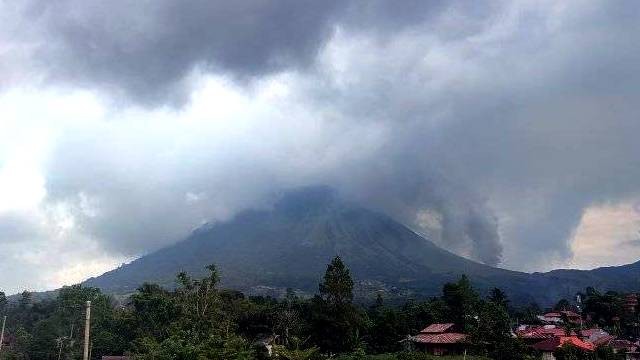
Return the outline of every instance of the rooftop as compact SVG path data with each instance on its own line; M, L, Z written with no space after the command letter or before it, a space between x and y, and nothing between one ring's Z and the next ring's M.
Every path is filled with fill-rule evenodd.
M428 326L421 331L420 334L434 334L447 332L449 330L454 327L454 323L435 323Z

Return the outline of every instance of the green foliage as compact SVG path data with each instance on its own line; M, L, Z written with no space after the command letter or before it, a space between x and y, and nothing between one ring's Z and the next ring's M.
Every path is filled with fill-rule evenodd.
M610 346L601 346L596 349L596 358L600 360L617 360L624 356L625 355L616 355L613 350Z
M0 314L4 314L6 310L7 300L7 298L4 292L0 291Z
M571 309L571 305L569 301L568 300L563 298L557 302L553 309L556 311L562 311L569 310Z
M185 273L177 274L177 288L169 290L154 284L144 284L122 304L94 288L77 285L62 288L56 299L33 302L28 292L23 293L18 303L5 305L9 317L8 332L15 340L10 349L3 349L0 359L54 359L60 354L61 359L79 359L82 355L85 302L92 301L91 333L92 359L98 359L103 355L129 354L135 359L169 359L186 360L217 359L240 360L264 359L269 345L274 359L295 360L318 360L332 358L343 360L402 360L463 359L459 356L434 357L424 353L401 351L401 340L434 322L453 322L457 330L469 334L468 359L529 360L536 358L530 347L510 335L514 323L508 313L509 302L506 293L494 288L486 299L479 296L464 275L457 282L443 285L442 296L422 301L409 301L400 307L386 305L382 295L367 309L353 302L353 280L346 265L337 256L328 266L316 296L310 299L301 299L290 289L282 300L263 297L246 297L238 291L218 289L219 275L215 266L207 266L208 274L202 278L193 278ZM600 294L592 289L586 289L585 307L604 319L618 314L621 295L613 293ZM564 347L557 352L558 359L582 360L586 355L575 348ZM534 319L540 309L533 305L522 309L512 310ZM605 360L616 359L610 348L598 349L597 358Z
M474 327L478 321L478 314L480 298L477 292L473 289L469 280L464 274L457 283L448 283L444 285L442 298L448 309L448 320L456 324L465 332L472 332Z
M351 303L353 298L353 286L354 284L349 271L341 260L339 256L336 256L328 266L324 276L324 280L319 286L320 297L330 306L336 307Z
M284 346L276 346L274 349L274 354L276 359L291 360L313 360L322 359L319 347L313 347L306 349L300 349L296 348L292 349L289 349Z
M382 306L378 306L370 310L369 317L371 325L369 331L369 335L366 340L368 341L370 351L377 353L393 352L401 350L401 345L400 341L408 335L416 332L411 331L407 322L408 318L405 312L392 308Z
M500 289L498 288L493 288L490 293L489 298L488 300L492 303L505 309L505 311L508 307L509 301L506 294Z
M324 281L319 285L320 295L313 298L311 302L310 313L311 337L321 350L330 353L338 353L351 351L358 344L361 334L366 326L366 319L362 311L352 304L353 294L353 281L348 270L339 257L335 257L328 266L324 277Z
M615 318L623 318L625 314L623 308L623 299L621 295L615 292L607 292L603 294L592 288L587 288L586 295L583 300L584 308L584 312L590 314L593 322L599 326L612 329L616 325Z

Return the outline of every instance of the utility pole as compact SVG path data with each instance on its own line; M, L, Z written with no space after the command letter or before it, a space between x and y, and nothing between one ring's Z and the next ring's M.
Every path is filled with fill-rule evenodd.
M84 345L84 349L83 358L84 360L88 360L89 358L89 350L90 328L90 319L91 301L87 301L86 304L86 313L85 324Z
M3 318L2 327L2 329L0 333L0 351L1 349L3 344L4 338L5 325L7 317L6 314Z

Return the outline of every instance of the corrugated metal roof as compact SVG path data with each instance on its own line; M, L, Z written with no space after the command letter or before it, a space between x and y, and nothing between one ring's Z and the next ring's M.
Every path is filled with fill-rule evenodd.
M452 323L435 323L430 325L423 329L420 333L423 334L430 334L443 333L447 331L453 327L455 325Z
M527 339L544 339L554 337L565 336L566 334L565 330L557 327L553 328L549 328L542 326L537 326L533 327L527 328L523 330L518 330L516 333L517 336Z
M437 334L420 334L412 337L411 340L418 343L427 344L450 344L461 343L465 341L467 337L467 335L459 333L441 333Z
M609 335L604 335L604 336L597 338L591 342L597 347L598 346L608 345L612 340L615 340L615 336Z

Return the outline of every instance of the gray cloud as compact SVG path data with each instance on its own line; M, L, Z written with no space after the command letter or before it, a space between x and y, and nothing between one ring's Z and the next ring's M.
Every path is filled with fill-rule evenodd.
M119 2L102 3L63 1L46 5L34 1L27 16L38 21L31 36L51 43L35 47L42 58L38 67L56 82L93 89L145 105L184 104L190 94L189 75L194 69L220 74L242 81L253 78L270 82L278 72L287 75L290 96L242 116L225 119L235 131L222 134L215 118L193 130L180 121L156 124L140 119L117 120L107 126L81 125L65 132L52 153L46 171L48 204L67 204L78 220L79 231L97 240L111 253L135 255L172 243L203 221L224 219L245 208L270 205L269 195L291 187L326 183L424 232L418 215L431 210L441 215L440 232L431 234L441 245L485 262L520 269L541 269L571 257L569 239L586 208L597 203L620 201L640 194L640 154L637 83L640 72L640 49L628 40L640 35L636 4L593 1L557 4L475 3L406 2L403 7L383 1L338 3L234 2L233 6L215 2L192 2L176 7L174 2L137 3L123 8Z
M43 235L39 230L40 227L36 220L31 218L23 213L9 213L0 216L0 233L2 237L2 242L5 244L12 244L24 242L30 242L43 236Z
M143 104L161 105L167 103L182 104L189 98L189 74L195 70L206 72L229 72L240 80L247 80L257 76L291 67L303 67L313 61L316 52L332 32L330 19L338 7L339 1L287 1L269 2L257 0L227 1L144 1L140 2L120 1L46 1L32 0L22 9L23 21L16 31L32 40L37 67L44 70L49 81L99 89L120 100L131 99Z
M294 68L306 71L338 26L357 31L374 32L383 35L406 29L429 20L453 6L481 16L486 6L472 6L462 2L424 1L407 1L397 5L387 1L293 1L289 0L273 2L259 0L223 1L188 0L179 2L167 0L149 2L60 0L54 1L31 0L21 7L11 6L15 17L23 17L11 28L11 33L29 44L32 58L45 80L58 84L62 83L101 90L116 100L154 106L170 104L181 105L188 101L193 73L224 73L243 83L264 75ZM448 26L442 36L451 36L469 30L470 26ZM461 21L474 21L478 17L466 16Z

